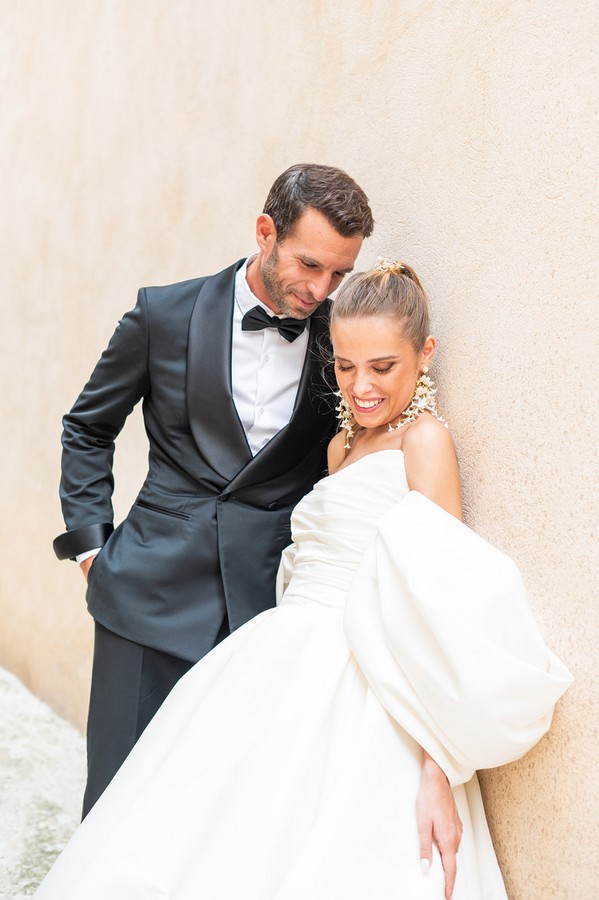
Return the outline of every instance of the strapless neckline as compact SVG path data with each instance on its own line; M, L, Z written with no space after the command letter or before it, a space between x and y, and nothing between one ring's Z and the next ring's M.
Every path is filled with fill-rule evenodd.
M402 450L398 448L386 448L381 450L366 454L356 460L356 461L345 466L342 466L333 473L327 476L323 480L333 478L345 471L353 468L363 461L387 453L398 453L404 456L404 454Z

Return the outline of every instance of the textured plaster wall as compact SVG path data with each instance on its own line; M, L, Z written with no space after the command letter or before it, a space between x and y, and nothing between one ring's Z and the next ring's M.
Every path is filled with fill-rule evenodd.
M133 306L137 287L211 273L253 249L253 220L275 175L299 159L344 166L369 193L378 224L359 261L365 268L379 253L398 255L413 264L430 290L440 351L436 371L443 405L458 444L468 522L516 558L525 574L546 639L571 667L578 681L559 706L552 732L525 760L482 777L495 843L512 900L591 900L596 896L597 754L592 675L596 657L595 570L597 526L596 267L597 208L591 200L598 137L589 99L597 78L598 7L592 0L480 1L388 0L283 2L168 0L33 0L20 4L0 0L0 225L3 279L0 375L2 514L0 521L0 660L73 722L84 725L92 631L83 603L83 579L73 564L55 562L49 542L63 528L57 498L60 423L124 310ZM139 421L135 416L118 443L116 510L122 518L145 472L145 447Z

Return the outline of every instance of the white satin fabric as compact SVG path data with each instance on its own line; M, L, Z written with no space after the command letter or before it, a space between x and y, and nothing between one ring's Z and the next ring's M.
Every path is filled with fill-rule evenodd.
M443 900L445 879L436 849L430 874L420 873L415 810L423 745L448 773L464 827L454 900L505 900L506 895L490 840L474 769L509 761L526 752L549 727L553 705L572 679L566 669L546 648L533 622L519 575L512 562L422 496L408 491L401 451L389 450L368 456L321 481L293 512L293 546L285 553L278 579L282 594L278 608L261 614L223 642L182 679L38 890L38 900L155 900Z

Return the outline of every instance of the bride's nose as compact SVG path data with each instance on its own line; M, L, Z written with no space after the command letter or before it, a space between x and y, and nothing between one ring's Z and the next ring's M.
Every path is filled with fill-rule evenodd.
M372 381L370 373L365 371L361 372L358 371L355 377L353 386L355 395L359 397L365 397L372 388Z

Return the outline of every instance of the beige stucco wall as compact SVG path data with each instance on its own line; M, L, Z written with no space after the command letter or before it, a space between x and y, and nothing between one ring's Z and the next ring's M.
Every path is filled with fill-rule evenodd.
M597 523L596 268L592 253L598 218L591 199L598 138L589 101L598 74L591 54L597 42L599 18L594 0L480 0L386 0L289 2L169 0L0 0L0 221L3 268L0 376L2 511L0 522L0 660L73 722L84 725L92 630L83 603L83 580L73 564L55 562L49 542L63 528L57 498L60 419L77 394L122 312L134 304L136 287L211 273L252 249L253 222L274 176L292 162L311 160L344 166L370 194L378 225L359 260L365 268L379 253L399 255L414 265L430 290L441 352L437 370L442 402L458 443L468 521L515 557L524 571L545 636L576 674L577 682L559 706L552 732L525 760L482 777L493 832L512 900L592 900L596 895L596 737L592 716L592 674L598 640L594 600ZM117 463L117 518L123 515L145 471L143 434L136 418L120 439Z

